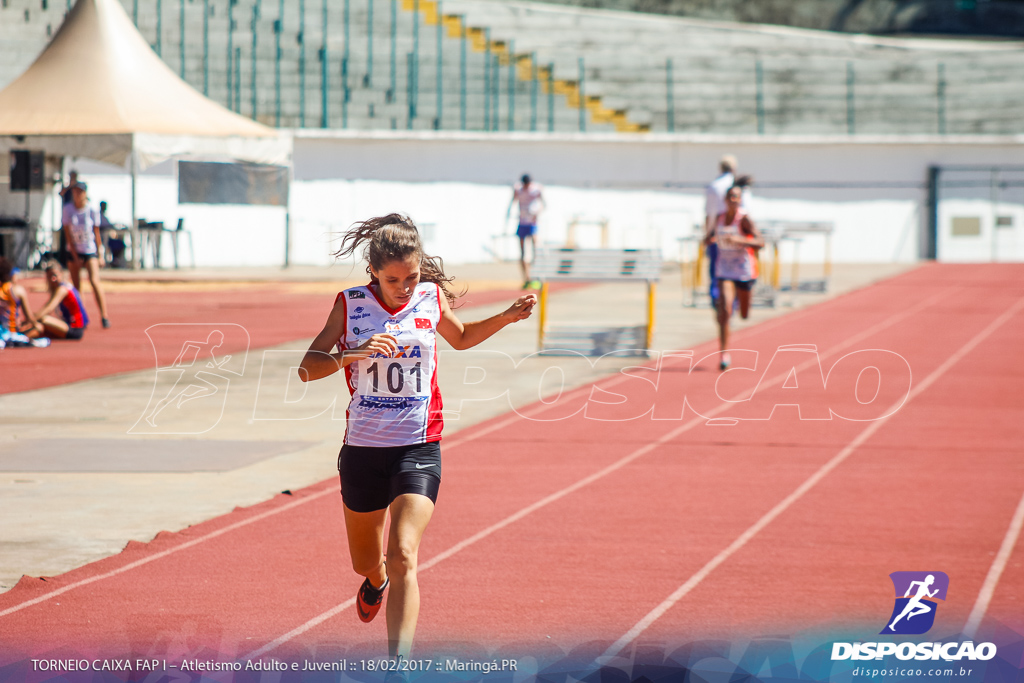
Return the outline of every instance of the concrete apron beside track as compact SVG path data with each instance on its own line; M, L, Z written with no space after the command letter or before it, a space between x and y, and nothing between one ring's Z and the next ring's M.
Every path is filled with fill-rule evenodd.
M243 376L231 380L220 419L196 413L171 422L164 435L131 433L156 394L153 370L128 373L36 391L0 396L0 420L3 442L25 441L23 464L0 470L0 579L0 591L8 590L23 576L53 576L118 552L130 541L149 542L160 530L177 530L271 497L336 476L336 459L343 432L347 393L340 375L306 385L296 382L293 369L311 340L305 339L269 349L250 349ZM537 355L537 315L510 327L475 350L454 353L443 342L438 381L445 399L446 436L561 390L591 382L645 359L616 357L594 367L589 359ZM551 297L550 324L641 324L645 310L643 285L601 285L565 291ZM678 268L666 269L659 287L654 350L688 349L717 337L711 309L686 307L691 292L682 290ZM780 307L755 309L747 322L736 320L736 330L855 289L912 267L904 263L866 266L837 265L828 294L782 295ZM463 267L462 282L504 275L509 266ZM475 320L502 311L507 304L458 309L461 320ZM33 456L44 449L51 457L46 471L30 471ZM276 277L268 268L264 279Z

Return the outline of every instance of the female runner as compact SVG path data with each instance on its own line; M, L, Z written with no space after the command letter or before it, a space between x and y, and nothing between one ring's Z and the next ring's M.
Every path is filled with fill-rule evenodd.
M304 356L298 373L303 381L323 378L343 368L351 395L344 441L338 462L348 542L354 572L366 577L357 595L356 609L361 620L369 623L379 610L385 590L390 586L386 615L390 657L401 659L409 656L418 616L420 600L416 574L418 546L433 512L441 477L440 441L442 428L441 397L437 387L437 333L456 349L466 349L481 343L507 325L529 317L537 298L533 292L522 296L504 312L479 322L463 323L452 312L453 295L446 289L452 278L445 276L441 259L424 255L417 228L408 217L393 214L356 224L343 238L337 257L348 256L363 246L371 283L340 292L324 327ZM390 510L391 522L384 555L384 526Z
M743 189L738 185L733 185L725 195L726 211L718 215L714 231L708 236L707 241L715 240L718 250L715 268L715 276L719 283L719 294L717 300L717 316L720 332L720 346L721 352L720 369L725 370L730 366L731 359L728 353L729 343L729 324L733 309L733 301L738 299L740 316L744 319L748 318L752 292L757 276L757 261L754 251L764 246L764 240L745 211L741 207Z

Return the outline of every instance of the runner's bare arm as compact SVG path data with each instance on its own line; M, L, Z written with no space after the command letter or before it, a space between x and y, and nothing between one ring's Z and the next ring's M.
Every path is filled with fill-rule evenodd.
M391 356L397 347L397 341L393 336L386 334L377 334L355 349L347 349L343 352L332 351L344 333L347 315L344 299L338 299L323 329L313 341L301 362L298 371L300 379L305 382L328 376L354 361L367 357L376 351Z
M741 229L747 237L745 245L758 249L764 248L765 244L764 240L751 219L745 215L741 222Z
M37 320L53 312L68 293L68 289L62 285L55 290L47 302L35 315Z
M529 293L520 297L508 309L501 313L481 321L462 323L454 314L446 298L441 296L441 318L436 330L454 349L463 350L476 346L509 324L528 318L531 314L533 307L537 302L537 293Z

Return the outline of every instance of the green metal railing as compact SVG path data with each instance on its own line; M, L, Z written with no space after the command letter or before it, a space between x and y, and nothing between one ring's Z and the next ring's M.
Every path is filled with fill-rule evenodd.
M443 18L441 3L438 2L436 11L437 13L436 36L436 69L435 88L436 90L435 101L436 115L433 124L433 128L437 130L441 129L443 116L443 49L444 33Z
M348 108L351 97L349 82L349 68L351 57L350 42L351 44L351 29L350 25L351 21L350 13L351 13L350 0L344 0L343 9L343 29L344 43L341 74L342 76L342 128L348 128Z
M162 0L156 0L156 40L154 48L155 51L158 56L162 56Z
M258 0L253 4L251 31L252 35L251 54L251 112L250 116L255 120L258 114L257 109L257 100L258 42L258 21L260 17L260 2Z
M531 72L530 97L530 132L536 132L537 128L537 116L539 83L536 57L536 53L530 54Z
M483 64L484 68L484 120L483 131L491 131L490 125L491 121L490 113L491 101L491 49L490 30L485 28L485 47Z
M579 107L579 132L585 132L586 128L586 115L587 109L585 95L585 68L584 59L582 56L578 58L578 85Z
M279 0L278 12L278 16L274 23L275 43L275 125L280 127L282 118L282 76L281 72L282 64L282 48L281 44L284 27L284 0Z
M386 101L390 102L394 101L397 90L397 25L398 21L397 14L397 4L398 0L391 0L390 49L390 85L386 95Z
M668 132L674 132L675 128L675 109L674 86L673 61L671 57L666 60L666 112L667 128Z
M209 78L210 74L209 69L209 25L210 9L209 0L204 0L203 7L204 11L203 26L203 92L204 96L208 96L209 92Z
M243 51L249 48L248 116L270 118L269 78L261 87L258 70L273 67L273 124L305 127L307 99L317 95L307 77L307 28L320 33L320 127L380 126L384 116L397 128L404 117L407 128L501 131L545 130L543 93L547 94L546 130L606 130L623 122L586 93L597 90L603 68L585 55L575 55L575 75L570 61L545 67L536 54L517 54L514 41L503 42L486 27L477 35L462 18L444 17L441 1L429 10L421 0L411 0L401 12L398 0L390 0L390 25L378 0L321 0L320 15L307 27L305 0L298 0L298 17L285 21L288 0L278 0L273 43L260 36L261 0L178 0L178 11L169 10L170 25L164 25L163 0L133 0L130 9L136 23L141 12L155 52L162 54L165 40L180 47L177 55L165 54L170 67L199 86L198 44L190 48L188 40L202 30L202 93L221 98L231 110L242 112ZM1024 118L1008 115L1000 103L990 118L971 91L992 81L977 78L960 61L888 63L866 58L825 58L804 64L770 55L751 59L754 73L730 89L722 86L711 71L703 79L678 55L656 59L646 71L638 68L636 79L655 86L637 106L654 113L655 128L669 132L715 130L714 124L761 134L802 130L807 123L815 132L855 135L901 128L905 133L980 131L1024 133ZM343 54L332 56L329 46L331 1L342 3L334 20L343 19L334 47ZM705 112L693 113L696 104L735 114L728 122L708 124ZM380 72L385 54L375 55L374 46L389 38L390 63L387 80ZM719 86L715 101L694 97L689 89L713 85ZM341 113L330 111L340 96L331 94L340 65ZM227 35L221 34L216 19L222 7L228 19ZM217 40L227 42L224 67L209 52L223 49ZM186 25L202 7L203 26ZM896 104L896 87L881 89L880 84L904 88L907 94ZM432 35L421 36L421 21L436 29ZM298 65L288 46L293 37L298 47ZM252 9L244 24L235 14ZM1006 92L1016 92L1018 83L1007 81ZM399 49L407 62L399 70ZM360 10L366 10L365 36L363 26ZM298 83L290 78L297 65ZM567 111L569 97L576 112Z
M507 116L508 124L508 131L515 131L515 99L517 75L515 70L516 68L516 63L514 47L514 42L510 40L508 54L508 75L507 79L508 93L508 112Z
M320 81L321 89L321 128L329 128L329 60L328 37L328 0L322 0L322 25L321 23L322 44L319 52L319 56L321 67L321 77Z
M297 37L297 41L299 48L298 66L299 76L299 127L305 127L306 113L306 51L305 28L305 0L299 0L299 25Z
M185 57L186 49L186 32L185 9L185 0L179 0L179 35L180 39L179 60L180 64L179 73L180 77L184 80L186 76L186 61Z
M936 92L937 108L938 132L941 136L946 134L946 87L945 64L940 62L937 66L937 85Z
M233 99L235 76L235 56L233 43L233 39L235 27L235 22L233 14L235 0L228 0L228 17L226 74L228 107L237 112L237 108L234 106Z
M367 0L367 48L366 69L363 81L363 87L367 88L371 88L373 83L373 49L374 27L374 0Z
M847 62L846 81L846 101L847 123L847 133L851 135L855 134L855 94L854 90L855 86L855 74L853 62Z

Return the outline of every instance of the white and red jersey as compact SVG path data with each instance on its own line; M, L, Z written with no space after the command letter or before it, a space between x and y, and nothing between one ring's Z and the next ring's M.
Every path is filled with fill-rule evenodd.
M440 440L443 423L441 397L437 384L437 362L436 329L441 317L441 290L435 283L419 283L408 303L398 309L389 309L372 286L353 287L338 294L344 300L346 315L346 330L337 343L339 350L356 348L378 333L392 334L398 341L398 349L393 357L378 355L352 362L345 369L351 400L347 413L346 444L357 446L386 447L410 445Z
M718 252L715 268L715 276L719 279L742 281L756 280L758 276L757 261L753 248L748 246L729 243L726 237L745 237L741 226L743 218L748 215L744 210L738 208L732 222L726 223L727 214L723 212L718 215L715 233Z

